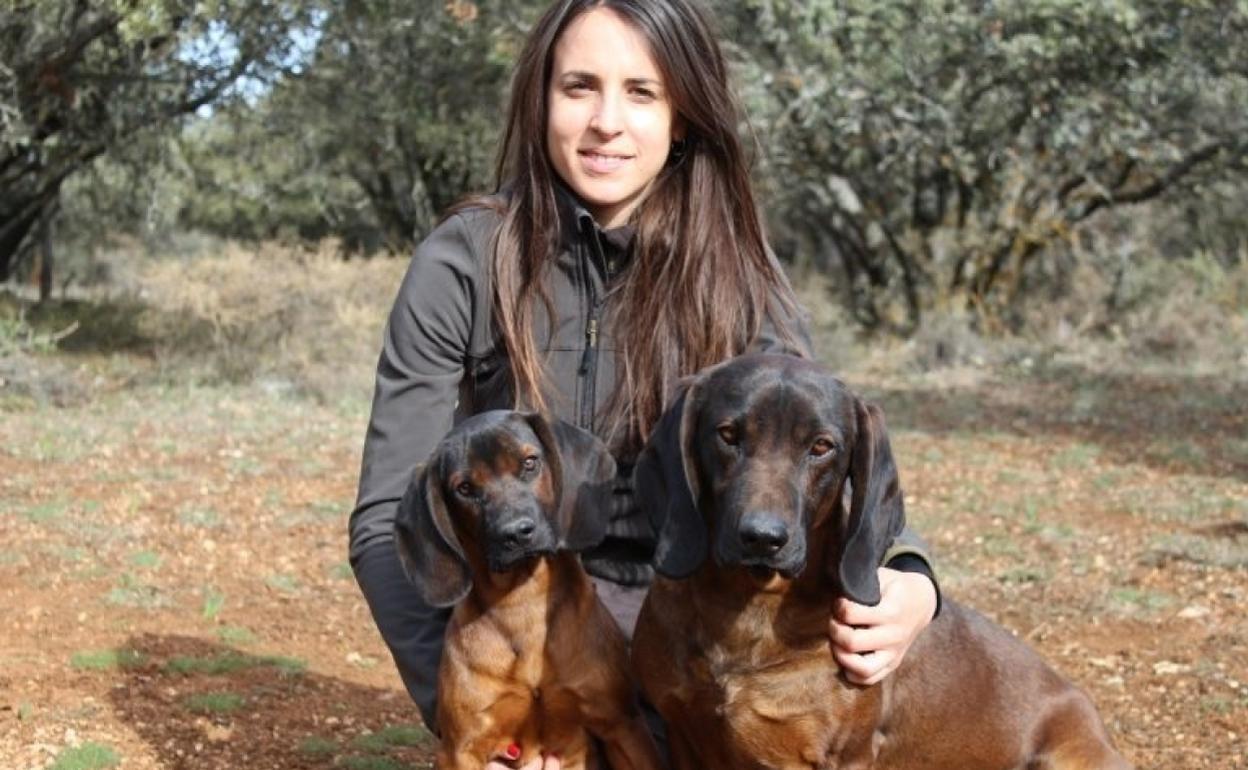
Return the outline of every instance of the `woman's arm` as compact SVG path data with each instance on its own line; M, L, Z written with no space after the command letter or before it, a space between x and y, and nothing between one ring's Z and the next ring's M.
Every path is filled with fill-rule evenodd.
M452 425L472 333L474 303L481 287L479 246L469 217L484 216L470 212L447 219L417 248L386 324L378 365L372 411L365 440L358 496L349 524L350 557L356 578L411 697L417 703L428 726L434 727L437 674L448 611L425 606L405 578L393 544L393 524L396 510L417 465L425 460Z

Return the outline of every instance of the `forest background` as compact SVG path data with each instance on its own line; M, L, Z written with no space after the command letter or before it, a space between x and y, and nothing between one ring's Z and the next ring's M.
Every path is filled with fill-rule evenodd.
M0 593L11 611L0 647L0 767L31 767L405 767L426 765L429 755L344 562L344 538L382 324L413 246L457 199L494 188L494 163L511 62L545 0L0 0ZM771 241L813 316L820 358L888 412L913 522L934 544L943 586L1015 630L1094 695L1124 750L1140 767L1243 768L1248 756L1248 408L1248 0L707 0L729 58Z

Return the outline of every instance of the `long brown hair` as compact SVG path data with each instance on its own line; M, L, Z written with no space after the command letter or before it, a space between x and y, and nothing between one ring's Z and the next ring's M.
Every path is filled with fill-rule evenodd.
M498 184L509 189L493 253L494 316L511 361L517 400L545 410L541 391L542 365L533 334L534 311L539 300L549 314L554 311L540 279L560 250L560 226L555 197L556 174L546 152L547 101L553 49L562 31L580 14L601 6L612 10L646 37L673 105L674 119L684 126L683 148L669 160L632 216L636 231L630 262L611 308L617 319L618 379L605 422L614 438L635 449L666 407L669 386L681 377L745 351L769 312L783 336L793 339L782 319L795 317L796 302L786 278L768 250L750 183L748 163L737 130L740 115L729 87L725 61L704 13L693 0L556 0L532 30L516 65L505 133L497 168Z

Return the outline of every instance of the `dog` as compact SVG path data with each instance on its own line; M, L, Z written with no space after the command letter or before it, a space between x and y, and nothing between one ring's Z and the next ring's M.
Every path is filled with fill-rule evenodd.
M700 374L661 419L638 461L635 478L639 502L650 514L660 538L655 559L657 578L643 605L633 639L633 667L642 690L666 721L674 770L842 769L903 770L1129 770L1130 766L1114 748L1089 698L1046 665L1035 652L988 619L949 600L914 643L897 671L880 683L866 687L850 684L841 674L830 649L829 619L836 594L868 606L880 602L877 566L904 523L903 498L881 410L862 401L830 374L802 358L759 354L736 358Z
M598 597L576 554L602 541L607 523L607 500L616 472L615 461L596 437L571 425L513 411L491 411L466 419L452 430L415 477L400 504L396 518L396 544L407 575L425 601L432 606L453 607L440 666L437 722L442 736L435 761L439 770L477 770L494 758L524 764L540 754L559 756L565 770L599 767L595 737L613 770L657 770L662 764L640 711L630 673L626 638Z

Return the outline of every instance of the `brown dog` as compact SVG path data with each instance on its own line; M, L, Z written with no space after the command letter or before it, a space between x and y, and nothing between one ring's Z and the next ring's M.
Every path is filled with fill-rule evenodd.
M656 567L660 574L645 601L633 640L633 661L642 689L666 720L675 770L729 769L1020 770L1120 770L1130 767L1112 746L1089 699L1043 663L1032 650L983 617L950 601L913 645L899 669L880 684L864 688L846 682L832 656L828 631L832 602L837 593L863 604L879 603L878 564L904 522L902 497L881 411L859 400L839 381L809 362L789 357L757 355L738 358L701 374L659 424L636 469L638 494L660 533ZM842 498L847 479L853 494L847 511Z
M540 754L561 756L564 768L597 767L592 736L599 739L613 770L655 770L661 765L655 746L641 716L630 676L626 638L597 597L574 552L599 543L605 534L607 500L616 470L611 456L594 436L564 423L548 424L540 415L495 411L472 417L456 427L437 448L404 497L396 520L396 541L406 571L426 602L436 606L455 606L447 631L439 675L438 724L442 737L436 765L442 770L481 769L490 758L508 758L523 764Z

